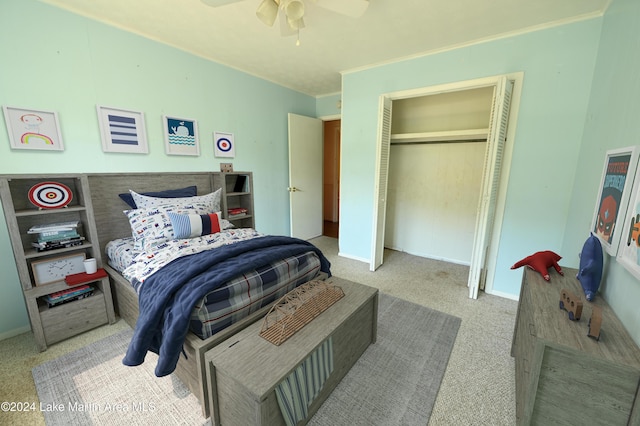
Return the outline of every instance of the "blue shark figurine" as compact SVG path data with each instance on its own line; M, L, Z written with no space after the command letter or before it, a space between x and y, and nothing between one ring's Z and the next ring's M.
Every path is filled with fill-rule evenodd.
M603 264L603 253L601 243L599 239L591 233L590 237L585 242L580 257L579 271L576 277L580 282L585 294L587 301L593 301L598 290L602 278Z

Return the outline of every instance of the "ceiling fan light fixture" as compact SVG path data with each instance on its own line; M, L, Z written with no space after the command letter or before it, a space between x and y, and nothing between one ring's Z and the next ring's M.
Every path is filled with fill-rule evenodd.
M292 30L299 30L305 27L304 21L303 18L298 19L294 20L287 18L287 22L289 26Z
M274 0L263 0L259 6L256 12L256 16L265 24L269 26L273 26L277 16L278 12L278 3Z
M283 7L286 15L289 20L296 21L302 19L304 12L304 3L300 0L290 0L285 3Z

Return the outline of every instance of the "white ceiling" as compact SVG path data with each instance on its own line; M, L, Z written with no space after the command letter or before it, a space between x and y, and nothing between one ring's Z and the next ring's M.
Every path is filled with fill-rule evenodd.
M370 6L361 18L352 18L328 11L311 0L305 0L305 28L300 31L300 46L296 46L296 36L281 37L278 22L272 27L265 26L254 13L261 0L245 0L215 8L210 7L198 0L40 0L47 3L149 38L313 96L336 93L341 90L341 72L406 58L526 30L531 30L559 23L603 15L611 0L370 0Z

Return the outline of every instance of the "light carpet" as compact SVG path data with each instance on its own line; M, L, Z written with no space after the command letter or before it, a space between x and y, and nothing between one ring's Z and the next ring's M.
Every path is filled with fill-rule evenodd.
M384 294L380 292L377 342L369 347L310 421L310 425L427 425L461 320L456 317ZM142 365L134 368L124 366L121 361L132 334L132 330L125 330L86 347L35 367L32 372L46 425L129 425L168 424L200 425L208 423L202 416L199 404L181 381L172 376L157 378L154 374L156 359L155 354L150 354Z

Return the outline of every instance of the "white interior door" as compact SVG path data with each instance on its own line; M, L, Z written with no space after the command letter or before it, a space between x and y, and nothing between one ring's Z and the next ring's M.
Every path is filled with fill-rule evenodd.
M391 128L392 108L392 103L391 99L387 97L382 97L380 104L378 138L379 142L377 150L376 172L377 180L375 189L373 223L373 235L374 239L373 250L371 257L370 270L374 271L383 264L384 249L387 196Z
M513 83L503 76L498 81L495 87L491 117L485 157L485 164L483 174L482 188L478 208L468 283L470 298L476 299L480 288L484 287L486 276L486 261L492 234L496 208L504 148L506 139Z
M322 235L323 220L322 216L323 156L322 121L319 119L288 113L289 150L289 186L288 190L290 195L290 236L306 240Z

